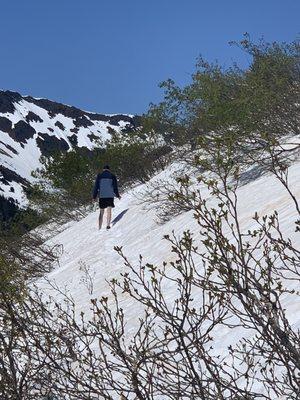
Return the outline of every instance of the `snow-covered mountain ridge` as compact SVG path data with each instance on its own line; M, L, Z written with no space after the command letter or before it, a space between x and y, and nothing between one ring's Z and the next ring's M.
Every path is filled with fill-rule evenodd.
M130 128L138 124L138 118L132 115L114 114L100 114L83 111L77 108L45 99L39 99L28 96L24 97L18 93L9 91L0 91L0 195L3 201L10 199L14 200L21 206L26 206L26 195L24 189L32 179L31 172L40 166L39 158L43 155L48 155L52 152L58 150L66 151L80 146L91 150L97 140L105 140L109 138L112 131L119 131L125 128Z

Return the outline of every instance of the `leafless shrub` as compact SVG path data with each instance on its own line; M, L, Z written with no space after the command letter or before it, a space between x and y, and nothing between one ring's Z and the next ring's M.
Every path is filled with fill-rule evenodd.
M168 173L168 177L165 177L161 174L151 180L145 184L143 189L135 194L136 197L139 203L143 205L146 210L154 209L156 214L158 223L165 223L176 216L193 209L194 203L188 194L190 191L190 187L186 185L182 185L180 182L189 180L188 181L190 185L192 180L189 176L194 177L194 183L197 183L195 169L184 162L178 162L173 165L173 171ZM180 200L185 197L185 201Z
M94 289L94 283L95 271L92 273L89 266L84 262L82 261L80 261L79 265L79 269L83 274L80 279L80 282L85 285L88 291L89 295L93 295Z

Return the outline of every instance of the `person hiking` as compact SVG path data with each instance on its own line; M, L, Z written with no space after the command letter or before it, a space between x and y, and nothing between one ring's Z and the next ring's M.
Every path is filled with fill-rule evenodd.
M94 186L93 193L93 199L95 202L99 195L99 205L100 209L99 220L99 229L101 229L103 220L104 212L107 208L107 229L110 229L112 210L114 206L114 197L121 198L119 194L117 180L115 175L111 173L109 165L105 165L102 172L97 175Z

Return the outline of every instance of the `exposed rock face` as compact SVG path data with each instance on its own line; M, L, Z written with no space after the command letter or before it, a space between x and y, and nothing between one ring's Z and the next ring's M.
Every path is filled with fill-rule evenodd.
M42 118L41 118L37 115L31 111L30 110L26 117L26 121L29 122L33 121L36 122L43 122Z
M44 99L37 99L30 96L23 97L19 93L8 91L0 91L0 195L1 199L0 214L9 209L11 213L16 208L11 205L13 200L17 206L26 206L26 188L33 179L31 172L40 166L39 160L42 155L47 156L56 151L67 151L73 148L83 147L91 150L99 139L104 140L109 139L112 132L131 129L139 125L139 118L131 115L107 115L86 112L74 107ZM8 204L4 205L6 200Z
M12 129L12 123L8 118L4 117L0 117L0 131L8 133L10 133Z
M65 128L63 124L61 122L57 121L55 124L55 126L56 126L63 131L65 130Z
M53 152L58 151L67 151L70 147L70 146L65 140L57 138L56 136L51 136L46 133L39 133L39 134L36 140L37 144L40 149L42 154L46 156L50 156Z
M0 164L0 223L9 219L17 212L20 203L16 201L15 198L20 198L20 190L26 188L28 184L28 182L14 171ZM1 158L1 152L0 155Z
M15 109L15 108L14 104L22 100L22 96L19 94L15 92L6 91L4 92L0 92L1 93L0 100L0 113L14 113Z
M24 121L21 120L14 125L14 127L9 134L14 141L21 143L26 143L28 139L33 138L35 133L36 133L35 129L29 124Z
M20 183L25 185L28 182L14 171L9 169L2 165L0 165L0 182L6 185L8 185L13 182ZM3 191L1 185L0 188L0 192L1 190Z

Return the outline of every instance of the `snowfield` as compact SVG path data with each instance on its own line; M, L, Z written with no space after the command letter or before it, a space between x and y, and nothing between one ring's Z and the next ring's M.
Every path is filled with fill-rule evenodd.
M145 262L160 264L164 261L170 262L175 257L170 250L170 244L162 238L166 234L170 234L174 231L175 235L180 236L184 230L188 229L195 234L195 238L199 237L199 228L193 217L193 211L187 212L173 218L165 224L157 224L155 210L144 207L136 197L144 188L143 184L123 194L121 201L115 200L116 207L113 212L113 218L117 219L109 232L104 229L99 231L97 225L98 211L93 212L79 222L74 222L67 228L56 236L47 241L51 245L63 245L63 252L59 260L59 264L46 278L55 283L61 289L67 290L74 299L78 313L82 311L88 315L90 308L90 298L105 296L111 297L107 280L118 278L125 269L123 261L113 248L121 245L125 254L133 264L138 265L138 258L141 253ZM299 234L295 232L294 222L296 218L295 206L281 183L273 175L266 175L243 186L238 189L239 201L239 206L242 228L246 230L255 227L255 222L252 218L256 210L259 215L271 214L274 210L278 211L283 233L300 247ZM227 327L220 327L218 334L214 336L214 353L224 355L229 345L235 345L242 336L252 335L250 331L239 329L229 332ZM137 318L141 316L142 310L134 304L132 299L123 293L121 303L126 315L128 334L137 327ZM283 300L283 305L286 309L288 318L294 328L300 329L300 303L293 302L290 296L286 295ZM300 162L290 166L289 177L290 187L298 200L300 196ZM91 296L82 280L83 276L82 265L89 269L90 275L94 277L94 289ZM176 287L169 283L166 291L169 301L176 297ZM44 281L39 283L47 293L51 292L48 283ZM169 171L165 171L159 175L168 177ZM290 286L299 289L298 281ZM198 268L203 268L199 259Z

